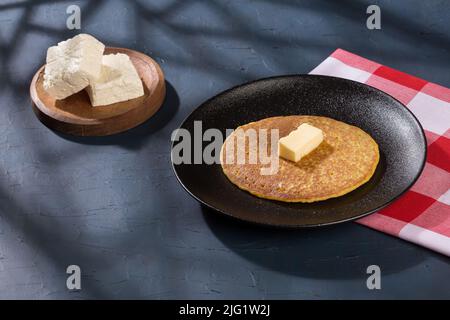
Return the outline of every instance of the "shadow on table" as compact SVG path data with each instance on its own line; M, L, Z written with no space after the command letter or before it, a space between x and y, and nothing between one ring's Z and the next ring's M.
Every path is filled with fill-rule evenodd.
M127 149L135 150L140 148L151 135L163 129L166 125L176 114L179 108L180 102L179 97L174 87L166 80L166 96L162 106L150 119L137 127L115 135L96 137L91 137L73 136L54 131L56 134L64 139L81 144L98 145L119 145Z
M57 271L57 275L63 274L61 278L66 278L65 269L75 261L98 261L98 256L95 254L83 249L80 245L74 242L60 239L66 239L66 225L57 220L37 214L31 214L22 206L14 200L2 186L0 186L0 221L13 229L19 239L25 243L27 247L31 248L39 258L44 258L51 262ZM80 292L83 296L98 299L106 299L110 298L110 292L98 285L96 280L92 278L83 279L83 288ZM50 292L50 294L59 294L66 291L65 282L61 281L61 286ZM12 281L22 282L21 273L11 272ZM39 203L40 211L47 213L51 211L44 204ZM41 286L46 286L43 281ZM58 242L54 241L58 238Z
M333 226L310 229L284 229L259 226L235 220L202 205L202 211L206 222L212 231L226 247L248 260L266 268L280 272L297 276L328 279L339 278L357 278L366 279L368 276L366 272L367 267L372 264L379 265L383 274L392 274L414 266L422 262L427 254L423 253L415 246L389 236L381 244L378 237L372 237L363 226L358 226L352 223L347 223Z

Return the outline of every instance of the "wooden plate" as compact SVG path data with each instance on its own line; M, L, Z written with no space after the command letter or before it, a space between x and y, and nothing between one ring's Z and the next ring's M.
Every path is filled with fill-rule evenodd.
M165 82L163 73L160 67L153 59L142 53L130 49L107 47L104 54L119 53L127 54L136 68L144 86L144 96L131 100L104 106L92 107L88 95L84 90L63 100L55 100L44 90L43 85L44 66L40 68L33 78L30 88L30 92L33 103L33 109L39 120L49 128L68 134L82 136L103 136L118 133L132 128L146 121L159 109L163 102L165 95Z

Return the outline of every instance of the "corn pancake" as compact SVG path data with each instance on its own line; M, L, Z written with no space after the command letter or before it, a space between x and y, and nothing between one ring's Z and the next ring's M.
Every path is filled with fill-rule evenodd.
M324 134L324 140L316 149L296 163L280 158L278 172L271 175L261 175L260 169L269 167L268 163L263 166L259 161L255 164L235 164L226 164L223 160L226 155L226 144L231 139L235 139L236 130L228 137L221 150L222 169L224 173L232 183L258 197L287 202L313 202L341 196L354 190L369 180L375 172L379 159L379 151L377 143L365 132L357 127L327 117L311 116L281 116L268 118L241 126L237 129L249 130L267 129L267 152L270 156L270 129L279 129L279 138L284 137L303 123L308 123L322 130ZM247 138L245 152L248 161L249 145ZM233 154L237 154L236 146Z

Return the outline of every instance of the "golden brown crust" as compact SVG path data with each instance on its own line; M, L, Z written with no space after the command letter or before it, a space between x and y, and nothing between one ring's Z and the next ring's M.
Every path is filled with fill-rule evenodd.
M259 162L255 164L230 164L222 162L222 168L224 173L232 183L258 197L287 202L313 202L341 196L352 191L368 181L374 173L379 161L379 152L377 143L365 132L358 128L330 118L314 116L285 116L269 118L247 124L237 128L245 130L252 129L258 131L262 129L279 129L279 138L284 137L294 130L301 124L306 122L323 130L325 136L324 140L318 148L296 163L280 158L279 159L278 173L270 175L262 175L260 169L270 167ZM221 160L227 155L227 143L235 139L237 130L226 139L221 151ZM248 161L249 147L247 140L245 150ZM268 138L268 150L270 150L270 138ZM236 149L233 153L236 157Z

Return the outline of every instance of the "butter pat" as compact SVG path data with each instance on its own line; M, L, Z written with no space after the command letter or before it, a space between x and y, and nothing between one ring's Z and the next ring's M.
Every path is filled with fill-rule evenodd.
M289 135L284 137L279 140L278 145L279 156L283 158L297 163L300 159L308 154L320 145L323 140L323 131L313 126L306 123L302 123L296 130L292 131Z
M91 80L97 78L100 74L102 57L105 47L102 43L90 35L84 34L80 34L68 40L60 42L57 46L53 46L48 49L47 53L43 87L50 95L56 99L63 99L84 89L88 86Z
M107 105L133 99L144 95L144 90L142 82L134 66L129 57L125 54L118 53L116 54L104 55L102 59L102 68L99 78L91 82L87 89L91 102L92 106L96 106Z

